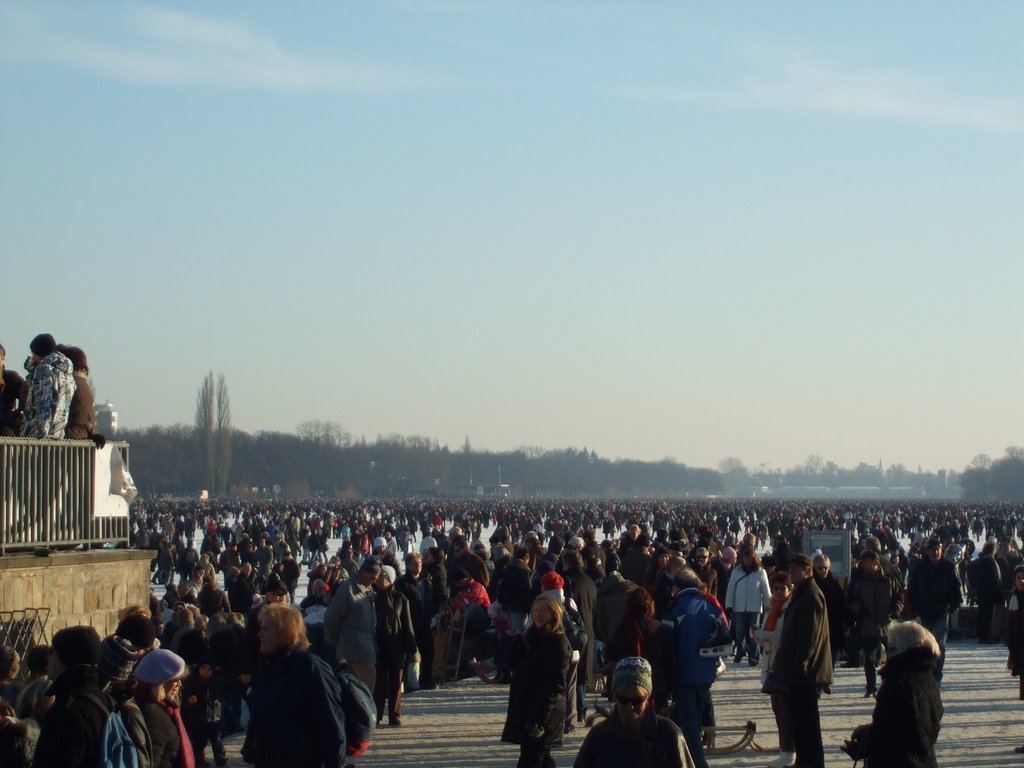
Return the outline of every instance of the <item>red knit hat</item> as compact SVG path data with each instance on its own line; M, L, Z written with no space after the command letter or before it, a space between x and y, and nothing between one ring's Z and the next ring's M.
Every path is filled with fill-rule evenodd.
M564 579L556 571L550 571L542 576L541 583L543 590L547 591L557 589L562 589L564 586Z

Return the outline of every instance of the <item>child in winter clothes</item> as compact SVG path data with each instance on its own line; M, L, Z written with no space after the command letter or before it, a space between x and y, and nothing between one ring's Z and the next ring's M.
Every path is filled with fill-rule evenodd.
M188 677L183 681L181 710L183 721L191 743L197 768L201 768L208 765L204 756L207 740L211 744L215 760L217 766L224 766L228 761L224 745L220 735L221 717L221 695L223 688L223 673L214 664L211 658L205 656L202 661L192 666Z

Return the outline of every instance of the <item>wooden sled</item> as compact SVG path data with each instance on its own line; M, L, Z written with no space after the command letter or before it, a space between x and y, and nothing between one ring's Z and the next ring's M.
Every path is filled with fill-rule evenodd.
M713 755L728 754L739 752L748 747L759 753L779 753L779 748L768 748L757 744L754 740L756 733L756 723L748 720L744 726L726 726L706 727L702 729L702 738L705 744L705 754ZM610 707L606 703L595 702L593 710L586 718L586 725L591 728L597 720L610 716ZM718 743L718 736L727 733L738 733L739 737L734 742L722 745ZM662 715L669 717L671 713L667 709Z
M744 726L724 726L706 727L702 729L702 736L705 741L705 753L713 755L728 754L739 752L753 745L756 732L756 722L748 720ZM727 733L736 733L740 734L735 742L723 745L719 743L718 736ZM769 751L759 747L756 751Z
M434 638L434 661L432 669L433 679L437 684L442 684L458 678L463 646L466 613L462 610L457 618L450 604L446 604L439 613Z

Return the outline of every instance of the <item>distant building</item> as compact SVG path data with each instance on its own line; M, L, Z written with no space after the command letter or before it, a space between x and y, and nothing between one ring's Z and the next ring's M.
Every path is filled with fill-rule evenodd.
M510 484L504 483L495 485L474 485L460 486L455 489L456 495L463 497L485 497L510 498Z
M117 432L117 424L118 414L110 400L106 402L95 407L94 420L97 431L108 438L116 438Z

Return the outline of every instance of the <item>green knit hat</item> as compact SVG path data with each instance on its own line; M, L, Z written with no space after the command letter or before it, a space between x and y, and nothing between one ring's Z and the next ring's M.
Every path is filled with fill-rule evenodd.
M613 693L624 687L633 686L640 687L651 693L653 685L652 678L653 674L651 665L647 660L641 657L628 657L620 660L615 666L612 681L612 689Z

